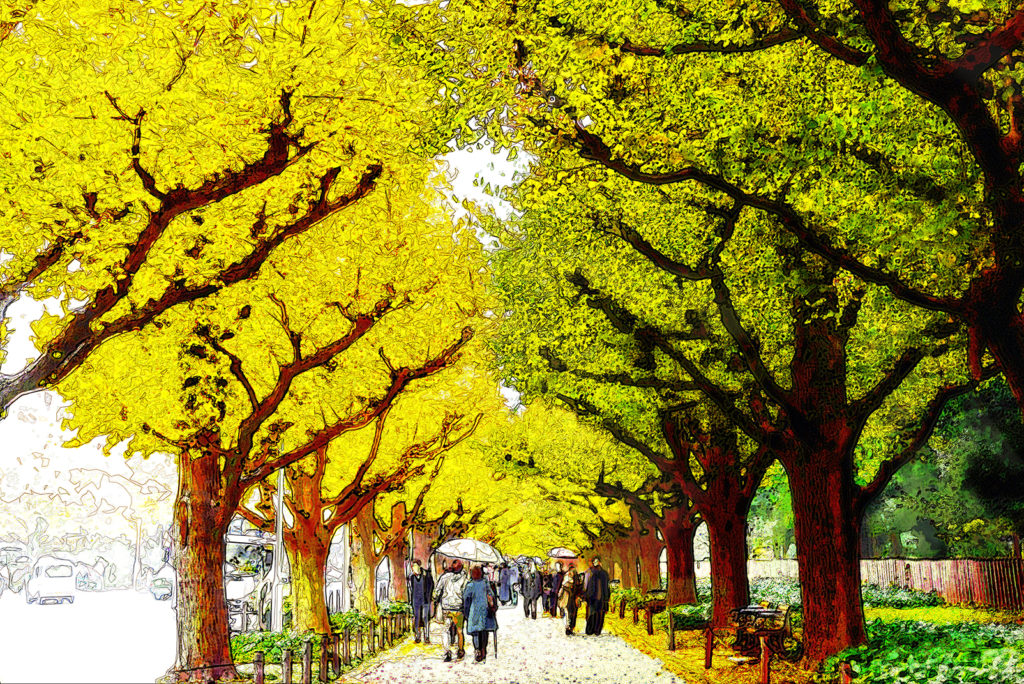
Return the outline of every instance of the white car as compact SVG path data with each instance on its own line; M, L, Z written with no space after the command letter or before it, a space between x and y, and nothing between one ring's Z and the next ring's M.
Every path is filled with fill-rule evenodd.
M76 591L76 580L74 574L74 566L72 561L54 556L42 556L36 562L30 575L25 583L25 595L27 603L60 603L66 601L73 604Z

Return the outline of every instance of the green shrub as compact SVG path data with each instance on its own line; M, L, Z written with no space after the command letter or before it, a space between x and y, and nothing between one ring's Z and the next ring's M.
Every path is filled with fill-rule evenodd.
M231 650L232 658L235 663L248 663L252 661L257 651L263 651L265 655L265 662L280 663L283 649L291 649L293 654L293 662L300 660L305 641L313 640L313 657L315 662L319 655L319 640L308 634L300 634L293 632L287 631L282 633L274 632L254 632L238 634L231 638Z
M617 610L621 600L625 597L627 607L631 608L641 603L646 598L639 590L634 588L626 589L619 588L612 591L609 604Z
M802 604L799 581L795 579L785 578L757 578L750 581L750 589L751 603L770 602L773 606L788 605L795 610L801 609Z
M875 620L868 622L868 644L848 650L825 662L816 680L823 682L837 682L840 663L849 661L858 682L886 682L891 684L985 682L997 684L1018 684L1024 680L1024 627L966 622L944 625L913 621L884 622Z
M364 614L354 608L353 610L345 612L334 613L329 616L329 620L332 631L339 632L343 632L347 627L354 634L361 626L365 632L373 622L372 615Z
M387 614L404 614L402 613L411 614L413 609L409 603L400 601L391 601L387 606L383 608L381 612Z
M931 607L944 605L945 601L935 591L927 592L900 588L896 585L891 585L885 589L872 585L862 585L862 596L864 605L868 607L908 608Z
M710 616L710 604L675 605L671 610L673 620L674 630L703 630L708 624ZM656 629L667 630L669 611L664 611L655 615L653 619Z

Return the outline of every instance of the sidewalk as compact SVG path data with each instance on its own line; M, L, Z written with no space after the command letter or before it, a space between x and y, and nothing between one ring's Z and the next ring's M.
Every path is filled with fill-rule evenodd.
M521 606L507 606L498 610L498 653L494 655L493 643L489 644L487 660L482 663L474 663L472 644L467 634L465 660L446 663L442 661L441 626L432 622L430 645L414 644L411 636L379 659L345 675L343 681L382 684L449 684L459 682L482 684L622 684L681 684L682 680L662 668L661 662L640 652L618 637L606 632L596 637L582 635L583 619L577 622L578 632L569 638L565 635L562 621L550 618L525 619Z

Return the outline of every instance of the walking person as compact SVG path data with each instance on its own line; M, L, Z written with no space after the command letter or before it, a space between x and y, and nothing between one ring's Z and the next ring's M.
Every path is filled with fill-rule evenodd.
M603 629L604 618L610 598L609 580L607 572L601 566L600 558L595 556L591 561L590 575L585 590L585 596L588 611L586 625L586 635L600 635Z
M511 600L511 573L507 563L502 563L498 573L498 598L502 605L507 605Z
M463 613L465 617L465 630L471 635L475 652L475 662L483 662L486 658L489 631L497 630L496 611L497 607L496 598L490 584L484 577L482 569L478 566L472 566L470 573L470 580L466 586L464 594Z
M575 629L579 607L583 594L583 577L579 575L574 567L570 567L565 574L560 591L559 604L565 623L565 633L568 637L573 634Z
M551 599L552 577L547 567L546 566L541 568L540 572L542 600L542 612L552 614Z
M537 619L537 601L541 594L541 579L532 563L524 572L521 579L522 587L522 596L524 604L524 613L527 618Z
M511 601L514 606L518 604L518 598L520 587L520 577L521 575L519 565L513 561L509 569L510 575L509 581L511 593Z
M550 611L552 617L560 617L559 596L560 591L564 578L564 573L561 562L556 562L556 571L552 576L552 585L550 597Z
M442 642L444 650L444 661L449 663L452 659L452 641L456 640L457 650L456 658L461 660L465 655L463 627L464 620L463 609L463 596L468 579L461 561L457 560L451 565L451 571L443 575L438 581L433 594L434 598L440 602L441 616L445 628L442 634ZM453 640L452 629L455 635Z
M411 572L407 578L407 596L413 610L414 643L419 643L421 639L420 630L423 631L423 642L429 644L429 627L431 607L431 602L434 586L434 582L429 570L424 570L421 561L413 558L411 565Z

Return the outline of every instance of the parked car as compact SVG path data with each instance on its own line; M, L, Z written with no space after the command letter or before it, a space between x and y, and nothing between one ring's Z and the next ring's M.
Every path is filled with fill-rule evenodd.
M25 583L25 595L27 603L57 603L64 602L73 603L76 591L76 582L74 574L74 566L72 561L54 556L41 556L33 566L32 572Z
M165 601L170 599L173 592L172 582L168 578L157 577L151 584L149 590L150 592L156 600Z

